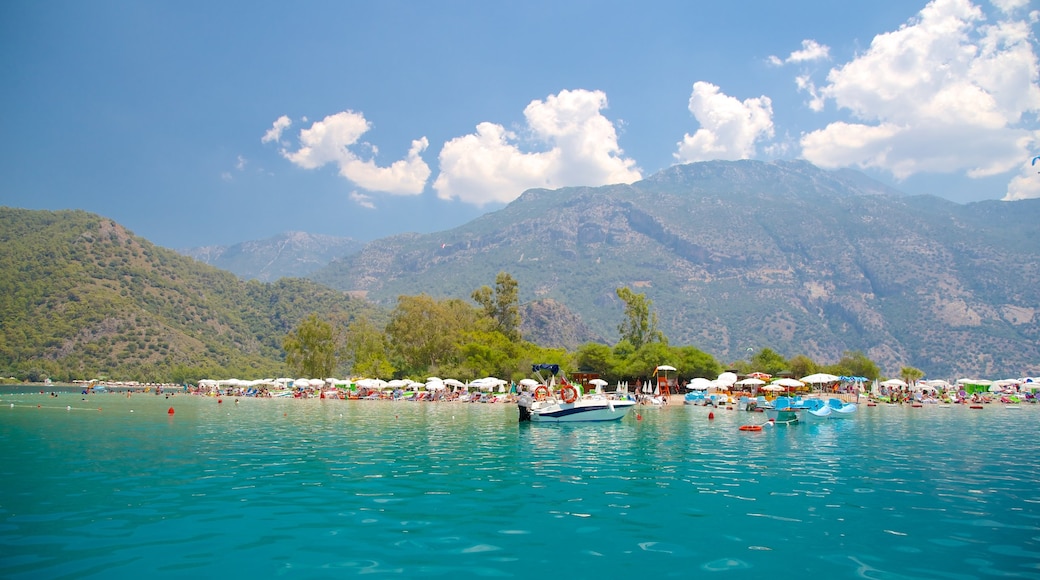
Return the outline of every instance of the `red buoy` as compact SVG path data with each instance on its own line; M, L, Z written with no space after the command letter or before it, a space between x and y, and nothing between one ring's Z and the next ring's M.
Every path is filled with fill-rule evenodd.
M714 419L714 415L713 412L709 412L708 418L709 420L713 420Z
M219 397L217 401L219 403L217 404L221 404L222 403L222 399L219 399Z
M170 407L168 410L168 415L174 415L175 412L173 407Z

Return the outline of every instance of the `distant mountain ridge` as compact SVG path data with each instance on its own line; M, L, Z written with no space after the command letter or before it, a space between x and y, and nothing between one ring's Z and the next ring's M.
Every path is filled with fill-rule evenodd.
M243 279L254 279L267 282L286 277L304 277L325 266L334 259L359 251L364 246L363 242L349 238L291 231L261 240L247 241L229 246L208 246L177 250L182 254L230 272Z
M431 234L405 234L374 241L359 252L339 259L311 275L317 281L389 306L399 294L464 297L505 270L519 281L522 301L549 298L578 315L596 336L615 337L622 310L614 290L626 285L652 299L663 331L676 344L692 344L727 361L745 357L749 349L773 348L787 356L805 354L821 362L836 361L845 350L862 350L892 375L905 365L920 368L933 378L1040 372L1040 279L1038 223L1040 200L957 204L929 196L906 196L855 171L825 171L805 162L716 161L671 167L632 185L529 190L505 208L448 231Z

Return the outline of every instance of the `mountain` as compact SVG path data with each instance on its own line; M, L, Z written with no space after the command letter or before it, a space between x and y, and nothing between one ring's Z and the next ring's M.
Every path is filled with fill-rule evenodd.
M321 268L334 259L360 250L365 243L349 238L294 232L289 232L261 240L243 242L230 246L209 246L178 250L182 254L231 272L243 279L254 279L267 282L286 277L303 277Z
M847 350L863 351L891 376L907 365L922 369L930 378L1040 374L1040 236L1036 236L1040 200L957 204L930 196L906 196L855 171L825 171L805 162L717 161L672 167L631 185L529 190L508 206L455 229L433 234L405 234L378 240L312 274L314 280L389 306L399 294L467 298L474 288L490 283L499 271L509 272L519 283L522 302L551 299L578 315L594 334L615 340L624 309L614 291L623 285L648 296L672 344L690 344L729 362L766 346L788 357L802 353L819 362L834 362Z
M103 375L145 381L180 375L183 380L214 376L285 376L280 339L313 311L329 321L347 321L362 313L378 319L380 314L364 302L304 279L284 279L272 284L240 280L233 275L150 243L109 219L82 211L47 212L0 207L0 373L20 371L61 380L96 378Z

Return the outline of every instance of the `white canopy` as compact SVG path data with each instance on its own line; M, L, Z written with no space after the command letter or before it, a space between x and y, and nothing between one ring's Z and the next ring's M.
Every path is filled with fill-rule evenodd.
M812 384L820 384L824 383L835 382L839 380L838 376L825 373L816 373L804 377L800 379L803 383Z
M750 386L761 385L765 384L765 381L754 377L749 377L736 382L736 384L746 386Z
M693 378L686 386L686 388L692 390L707 390L715 385L713 382L705 378Z
M725 386L731 385L736 382L738 377L735 373L729 372L722 372L715 381L717 386L727 385Z

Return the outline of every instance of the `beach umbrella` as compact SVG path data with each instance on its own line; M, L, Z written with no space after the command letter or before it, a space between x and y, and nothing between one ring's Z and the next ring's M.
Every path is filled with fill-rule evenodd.
M693 378L685 387L690 390L706 390L713 386L713 382L705 378Z
M717 386L727 385L725 386L731 385L736 382L738 378L736 374L731 372L722 372L715 381Z
M678 370L674 367L669 365L660 365L656 367L655 371L659 372L666 371L674 371Z
M755 377L750 377L737 381L736 384L744 386L752 386L761 385L765 384L765 381Z
M838 381L840 377L825 373L816 373L804 377L800 379L803 383L810 384L820 384L834 382Z

